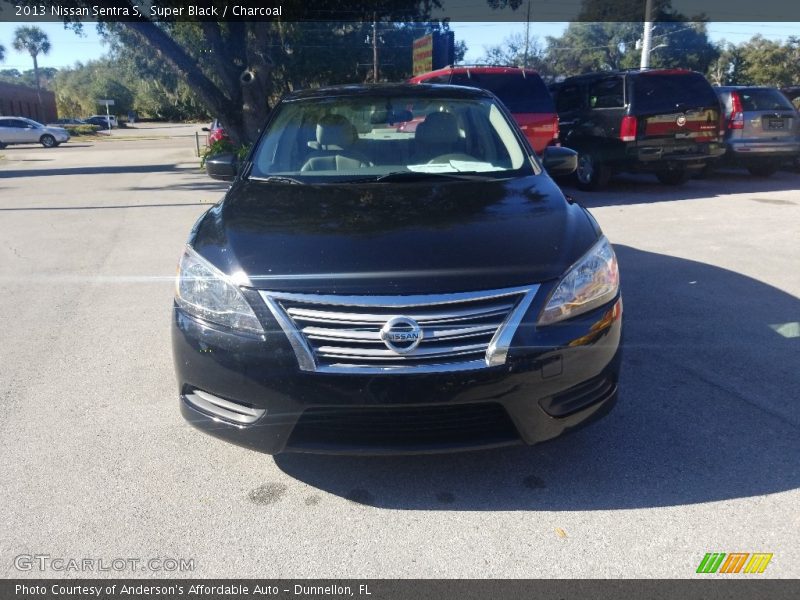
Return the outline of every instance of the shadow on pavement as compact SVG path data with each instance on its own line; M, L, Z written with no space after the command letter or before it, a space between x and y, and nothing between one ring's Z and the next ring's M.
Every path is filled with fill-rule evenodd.
M186 202L184 203L141 204L84 206L34 207L18 207L0 208L0 212L9 211L54 211L87 210L122 209L139 208L159 208L189 206L200 206L205 205L211 207L212 203L194 202Z
M705 179L691 179L683 185L673 186L661 184L651 175L621 175L611 180L607 188L593 192L581 191L568 180L558 181L565 193L586 207L616 206L685 200L705 200L731 194L754 194L784 191L795 191L800 189L800 174L782 171L765 178L752 176L745 170L727 169L714 172Z
M127 165L82 167L47 169L4 170L0 168L0 178L57 176L76 175L117 174L136 173L177 172L190 170L197 171L197 167L187 166L183 167L172 164L157 164L153 165Z
M625 306L625 350L619 404L604 420L573 434L539 446L448 455L399 457L348 457L289 454L275 456L275 464L287 474L307 484L362 504L392 509L487 510L601 510L683 505L768 494L795 489L800 483L800 404L797 400L800 383L800 336L791 325L776 331L780 324L800 321L800 299L751 278L710 265L620 246L616 247L622 271Z

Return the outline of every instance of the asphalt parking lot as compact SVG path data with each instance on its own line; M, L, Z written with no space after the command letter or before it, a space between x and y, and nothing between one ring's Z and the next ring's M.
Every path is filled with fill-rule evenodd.
M619 253L625 302L625 351L619 405L606 419L575 434L541 446L428 457L361 458L284 455L273 458L219 441L190 428L179 415L168 331L176 263L191 225L226 189L198 171L193 126L160 126L121 132L104 141L73 140L59 148L13 147L0 151L0 555L0 577L78 577L87 573L17 571L13 558L24 553L70 558L166 557L195 559L195 577L692 577L705 552L773 552L766 577L800 577L800 174L783 171L765 180L734 169L674 189L645 176L621 178L599 193L568 192L592 210ZM89 575L150 576L154 573L124 571Z

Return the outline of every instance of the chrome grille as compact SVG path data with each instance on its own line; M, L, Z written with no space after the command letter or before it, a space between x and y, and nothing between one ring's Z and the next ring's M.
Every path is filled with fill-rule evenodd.
M298 294L260 291L262 297L288 337L296 353L300 368L305 371L362 373L409 372L443 372L483 368L504 364L511 339L539 287L533 286L465 293L410 296L347 296ZM413 332L421 338L399 347L396 342L386 341L382 332L390 321L398 317L415 322L416 326L399 327L391 333Z

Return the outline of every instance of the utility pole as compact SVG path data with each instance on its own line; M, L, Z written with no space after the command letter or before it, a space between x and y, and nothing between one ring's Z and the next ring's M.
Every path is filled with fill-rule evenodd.
M642 42L642 51L640 65L640 69L643 70L648 69L651 50L652 40L652 31L653 27L652 14L652 0L646 0L644 26Z
M373 83L377 83L379 75L378 56L377 29L377 16L374 11L373 18L372 38L373 54Z
M528 0L527 7L526 17L525 40L524 52L523 67L526 68L528 67L529 46L529 34L530 20L531 4L531 0Z

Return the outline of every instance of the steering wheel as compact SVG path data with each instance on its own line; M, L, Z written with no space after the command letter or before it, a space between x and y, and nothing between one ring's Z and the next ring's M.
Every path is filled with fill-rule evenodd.
M479 160L475 157L464 153L451 153L445 154L432 158L427 164L444 163L451 161L467 161L474 162Z

